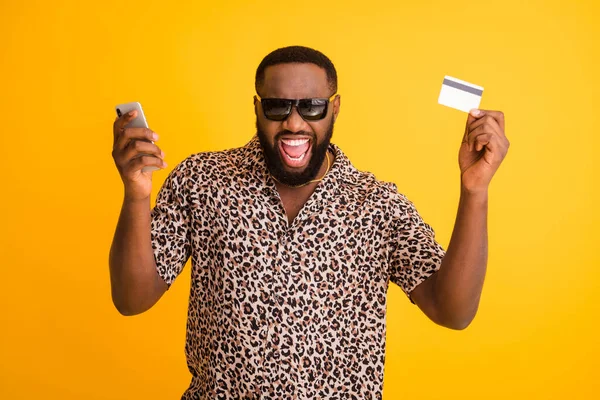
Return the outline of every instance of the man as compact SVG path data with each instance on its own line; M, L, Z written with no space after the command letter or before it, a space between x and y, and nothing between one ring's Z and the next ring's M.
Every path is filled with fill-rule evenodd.
M433 322L452 329L465 329L476 315L487 263L487 203L489 182L508 151L509 143L505 136L503 114L494 110L470 113L459 153L461 194L455 226L447 252L435 241L433 229L421 219L413 204L392 184L378 181L372 174L356 170L339 147L330 142L340 107L335 67L324 54L308 48L295 46L276 50L263 59L256 72L254 105L257 134L244 148L193 154L177 165L167 178L158 195L155 208L150 209L151 175L140 170L145 166L165 167L163 151L148 141L158 139L150 129L125 127L135 115L125 115L115 121L113 156L125 186L125 199L109 257L114 306L124 315L134 315L149 309L166 292L191 255L192 273L186 344L187 363L193 378L182 399L243 398L248 399L381 398L384 371L386 296L389 280L398 285Z

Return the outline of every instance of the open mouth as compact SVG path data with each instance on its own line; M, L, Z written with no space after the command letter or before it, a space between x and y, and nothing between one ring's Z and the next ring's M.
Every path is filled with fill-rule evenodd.
M307 164L310 157L308 156L312 146L310 138L296 138L294 139L280 139L279 144L280 152L285 163L287 166L294 168L302 167Z

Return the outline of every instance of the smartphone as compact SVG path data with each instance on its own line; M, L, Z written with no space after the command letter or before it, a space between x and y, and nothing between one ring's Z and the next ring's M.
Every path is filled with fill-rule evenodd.
M119 117L133 110L137 110L137 114L135 118L126 125L126 127L138 127L149 128L141 105L139 102L131 102L129 103L120 104L115 107L118 118ZM147 166L142 168L143 172L159 170L160 168L153 166ZM154 143L153 140L149 142Z

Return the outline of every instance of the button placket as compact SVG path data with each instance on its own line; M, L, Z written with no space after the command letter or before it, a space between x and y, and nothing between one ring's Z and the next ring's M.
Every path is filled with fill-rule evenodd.
M276 236L278 241L277 246L277 251L270 276L271 280L271 287L269 295L271 311L267 318L268 322L266 341L266 352L265 356L266 366L265 372L267 376L265 392L268 393L275 388L272 387L273 377L277 377L281 381L279 362L280 357L278 344L281 340L281 329L277 329L281 322L277 320L277 315L281 316L282 310L283 298L280 294L283 289L281 282L283 266L285 257L284 258L286 244L288 240L285 230L275 226L277 231Z

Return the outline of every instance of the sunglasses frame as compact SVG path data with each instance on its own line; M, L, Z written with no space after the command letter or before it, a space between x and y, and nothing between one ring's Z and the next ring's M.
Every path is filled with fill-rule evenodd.
M319 121L325 118L328 112L328 106L330 102L334 100L339 94L336 92L328 98L309 98L297 99L275 98L262 98L257 94L254 96L255 100L260 101L263 113L263 114L267 120L281 122L286 120L291 114L294 106L298 112L298 113L305 121L310 122ZM303 116L298 109L298 106L301 101L306 101L308 100L310 101L315 100L320 100L325 101L325 109L322 118L316 119L308 119ZM266 100L276 100L285 101L291 103L288 114L282 119L272 119L267 116L265 111L264 102Z

